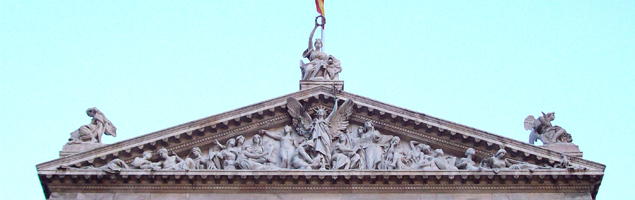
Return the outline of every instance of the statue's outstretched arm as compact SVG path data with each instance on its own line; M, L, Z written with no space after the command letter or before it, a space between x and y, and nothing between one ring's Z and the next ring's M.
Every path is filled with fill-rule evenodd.
M223 145L217 140L215 140L216 144L222 149L226 149L227 147Z
M330 120L337 111L338 107L338 97L336 96L334 96L334 102L335 100L334 106L331 112L327 118L327 121L331 121Z
M303 57L307 57L308 59L308 57L313 50L313 44L312 42L315 31L317 29L318 25L316 24L310 35L308 43L308 47L307 50L304 51L303 56Z
M416 141L412 140L409 142L411 149L411 150L415 150L416 149L416 145L419 143Z
M264 130L260 130L262 131L258 131L262 134L265 134L270 137L277 140L281 140L282 138L282 136L280 135L275 134L270 132L271 131Z

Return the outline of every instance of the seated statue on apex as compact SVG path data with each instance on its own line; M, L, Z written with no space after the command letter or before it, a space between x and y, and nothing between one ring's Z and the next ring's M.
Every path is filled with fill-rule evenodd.
M541 140L543 144L562 143L572 143L572 138L570 134L566 132L566 130L558 126L554 126L550 123L555 119L555 112L546 113L542 112L543 116L536 118L532 115L530 115L525 119L524 124L524 128L527 130L531 130L529 137L529 143L534 144L537 140Z
M333 56L322 52L322 43L321 39L315 39L314 47L312 44L312 40L316 29L320 26L324 26L324 24L318 24L316 17L315 26L310 35L308 44L308 48L304 51L302 56L311 62L305 63L301 60L300 66L302 74L302 80L325 81L330 81L339 80L339 74L342 70L340 65L340 61Z
M93 117L90 123L82 126L70 134L69 142L67 144L92 143L101 143L101 139L103 134L110 135L116 138L116 132L117 128L110 122L100 110L95 107L89 108L86 112L88 116Z

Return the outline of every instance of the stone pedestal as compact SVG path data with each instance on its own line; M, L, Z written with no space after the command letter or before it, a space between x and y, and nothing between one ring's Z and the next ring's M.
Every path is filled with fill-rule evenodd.
M554 143L552 144L548 144L541 146L541 147L549 149L555 151L561 152L569 156L578 157L578 158L582 158L583 154L580 150L578 146L572 143Z
M317 81L301 80L300 83L300 90L303 90L319 86L323 85L324 86L333 87L333 86L337 88L339 90L343 90L344 88L344 81Z
M96 143L78 143L76 144L65 144L63 147L62 151L59 152L60 157L66 157L75 154L91 150L100 147L105 146L108 144Z

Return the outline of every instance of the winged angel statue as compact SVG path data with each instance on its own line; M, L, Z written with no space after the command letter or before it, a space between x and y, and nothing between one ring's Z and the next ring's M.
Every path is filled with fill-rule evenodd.
M572 142L571 135L564 129L559 126L552 126L551 121L555 120L555 112L546 113L542 112L542 116L535 118L532 114L525 118L524 125L525 130L532 130L529 137L529 143L534 144L538 140L542 140L543 144L560 143L568 143Z
M352 113L353 109L353 101L349 99L344 102L339 109L337 104L338 98L335 96L335 102L333 109L330 114L326 117L326 110L321 107L317 109L315 120L311 117L305 108L301 105L297 99L290 97L287 101L288 112L292 117L297 132L313 141L315 145L314 150L318 155L315 156L324 158L323 164L328 165L331 163L331 144L334 139L340 136L349 124L348 119Z

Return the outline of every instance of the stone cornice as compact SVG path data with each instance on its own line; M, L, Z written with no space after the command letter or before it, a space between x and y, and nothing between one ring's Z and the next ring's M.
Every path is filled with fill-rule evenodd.
M473 191L520 192L581 192L595 194L602 180L603 172L595 171L576 172L559 170L513 171L503 171L496 173L489 171L424 171L340 170L318 171L294 170L266 171L226 170L208 171L156 171L124 170L117 174L109 174L94 170L45 170L39 172L39 176L47 192L91 191L93 192L108 191L141 192L250 192L254 193L272 191L284 191L298 193L313 191L336 192L334 191L361 192L373 191L374 193L391 192L437 192L441 191L457 193Z

